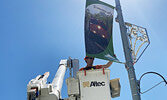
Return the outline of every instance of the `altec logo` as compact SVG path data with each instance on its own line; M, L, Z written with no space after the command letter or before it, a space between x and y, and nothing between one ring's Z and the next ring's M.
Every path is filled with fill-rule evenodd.
M85 81L87 82L83 82L83 86L84 88L87 87L96 87L105 86L105 82L104 81L100 82L96 81L91 81L93 82Z

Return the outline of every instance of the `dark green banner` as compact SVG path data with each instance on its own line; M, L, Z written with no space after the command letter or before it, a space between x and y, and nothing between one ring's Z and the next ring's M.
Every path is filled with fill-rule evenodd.
M86 52L86 56L89 56L102 59L107 60L118 62L118 59L115 57L113 47L112 30L113 25L113 21L114 7L110 5L105 3L98 0L86 0L85 20L85 42Z

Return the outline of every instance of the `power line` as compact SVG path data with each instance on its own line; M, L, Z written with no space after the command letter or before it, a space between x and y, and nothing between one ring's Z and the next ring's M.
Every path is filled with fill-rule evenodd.
M165 81L162 81L160 82L149 89L143 92L140 91L141 94L143 94L151 90L162 83L163 82Z
M139 91L142 95L143 94L151 90L162 83L162 82L166 82L165 83L166 86L167 82L165 78L160 74L156 72L147 72L145 73L140 77L139 82ZM160 82L149 89L143 92L141 92L140 83L141 80L144 75L146 75L147 74L155 74L159 76L164 80L162 81Z

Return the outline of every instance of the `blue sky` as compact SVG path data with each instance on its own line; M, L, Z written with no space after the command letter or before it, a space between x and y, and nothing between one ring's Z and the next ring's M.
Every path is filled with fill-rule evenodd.
M48 71L50 72L50 76L47 80L51 82L57 70L60 59L68 59L69 55L70 57L80 59L80 67L85 66L85 63L83 59L85 55L84 36L84 18L85 0L1 0L0 3L0 65L1 69L0 76L1 81L0 82L1 89L0 92L1 96L1 100L26 100L26 86L30 80L34 78L38 75ZM135 66L136 75L138 79L144 72L151 71L155 71L163 75L167 80L167 75L166 60L167 54L166 50L167 48L166 41L167 43L166 36L167 38L166 30L167 26L166 25L167 11L166 13L167 5L166 7L167 1L165 0L121 0L122 7L125 21L136 24L140 26L146 27L150 38L151 43L149 47L141 58ZM112 100L132 100L131 95L127 72L123 64L112 63L114 64L110 67L111 73L111 79L120 78L121 86L121 96ZM141 95L142 100L165 100L167 91L167 86L166 88L163 82L162 84L155 88L151 91L145 94ZM124 56L118 23L114 22L114 28L113 32L115 53L119 59L119 60L124 62ZM148 75L143 78L141 85L143 91L149 88L162 80L159 77L154 75ZM63 99L67 97L66 84L63 84L62 95ZM103 60L96 59L95 64L104 64L107 62ZM112 5L115 5L114 0L101 0ZM67 71L66 78L69 76ZM116 17L116 12L114 13L115 17Z

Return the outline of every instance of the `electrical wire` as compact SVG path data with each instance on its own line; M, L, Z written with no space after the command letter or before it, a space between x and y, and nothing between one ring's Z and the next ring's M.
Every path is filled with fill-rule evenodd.
M163 82L165 81L162 81L160 82L149 89L143 92L140 91L141 94L143 94L151 90L162 83Z
M145 73L140 77L139 82L139 91L142 95L143 94L151 90L162 83L163 82L165 82L165 85L167 85L167 81L166 80L162 75L156 72L147 72ZM149 89L143 92L141 92L140 83L141 80L144 75L146 75L147 74L155 74L159 76L164 80L160 82Z

